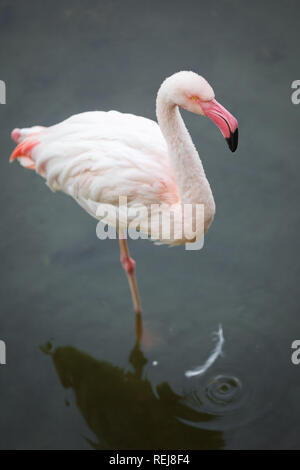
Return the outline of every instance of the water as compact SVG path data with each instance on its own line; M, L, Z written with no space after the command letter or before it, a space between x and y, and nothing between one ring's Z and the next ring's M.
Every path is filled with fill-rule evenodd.
M59 12L47 1L14 6L5 1L0 2L1 75L7 86L6 104L0 106L1 164L1 310L0 339L6 343L6 365L0 365L0 448L5 449L88 449L99 448L300 449L299 367L291 363L291 343L300 336L298 299L299 281L299 107L291 104L290 85L297 77L299 7L294 0L283 6L281 2L192 2L187 10L181 2L172 2L172 10L156 1L146 6L134 1L130 9L125 3L92 2L83 10L81 2L61 2ZM237 116L240 126L240 147L233 156L215 127L200 117L183 114L201 156L215 196L218 213L206 237L203 251L195 252L156 246L147 241L130 242L130 249L137 262L137 273L143 308L142 337L138 340L126 278L120 266L117 242L96 239L96 223L65 195L51 193L38 175L6 162L13 147L8 134L13 127L55 123L74 113L96 108L128 111L154 118L154 101L157 88L164 77L185 67L203 73L215 88L217 99ZM219 323L224 333L223 353L203 375L187 378L184 373L204 364L213 349Z

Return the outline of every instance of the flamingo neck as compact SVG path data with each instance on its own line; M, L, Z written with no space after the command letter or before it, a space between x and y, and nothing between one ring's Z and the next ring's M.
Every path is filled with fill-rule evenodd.
M168 153L172 166L176 183L179 191L180 197L182 203L205 203L207 199L211 199L212 195L210 187L206 177L202 163L188 131L184 123L177 105L168 100L168 94L162 85L158 93L156 105L156 112L159 125L167 143L168 149Z

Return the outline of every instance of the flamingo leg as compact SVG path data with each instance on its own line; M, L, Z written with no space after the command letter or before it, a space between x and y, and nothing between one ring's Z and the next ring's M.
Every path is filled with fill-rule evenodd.
M137 314L141 314L141 309L138 291L136 279L135 274L135 267L136 263L130 256L126 238L125 238L123 233L120 229L119 232L120 256L121 263L127 275L128 280L131 292L133 302L134 310Z

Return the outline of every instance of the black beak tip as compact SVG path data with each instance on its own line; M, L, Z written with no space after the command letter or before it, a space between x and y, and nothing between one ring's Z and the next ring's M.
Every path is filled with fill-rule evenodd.
M226 138L227 143L231 151L234 152L236 151L238 144L238 128L233 132L234 133L230 132L230 137L228 138Z

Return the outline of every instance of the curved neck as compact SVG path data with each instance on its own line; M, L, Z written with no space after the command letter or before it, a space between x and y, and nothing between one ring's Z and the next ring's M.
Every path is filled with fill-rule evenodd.
M158 123L167 143L168 149L168 153L174 173L176 184L179 190L180 198L182 203L191 203L204 202L207 196L211 194L210 188L206 178L202 163L182 118L177 105L168 100L168 96L163 87L158 91L156 106L156 111Z

